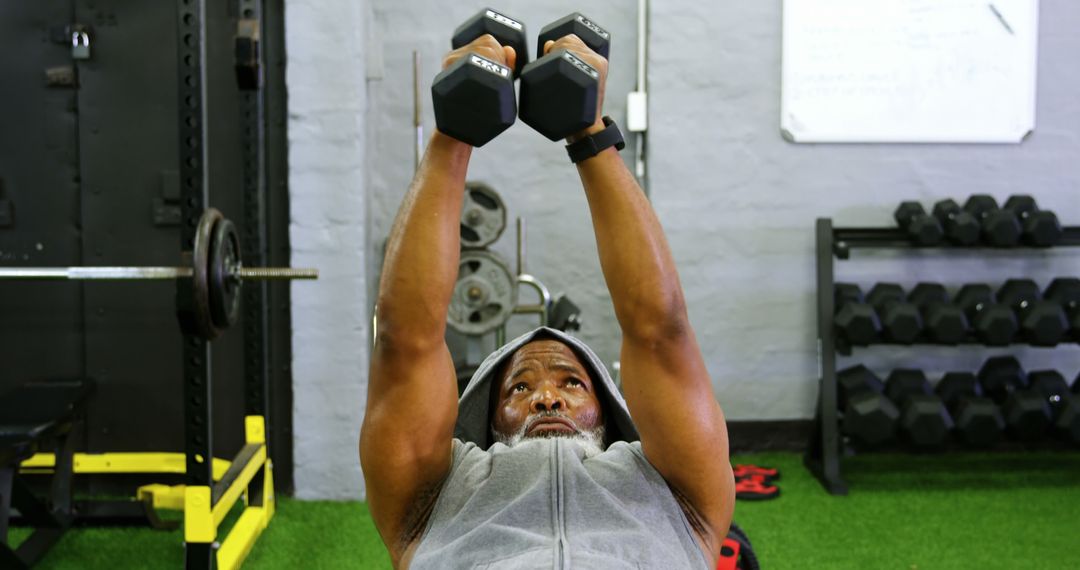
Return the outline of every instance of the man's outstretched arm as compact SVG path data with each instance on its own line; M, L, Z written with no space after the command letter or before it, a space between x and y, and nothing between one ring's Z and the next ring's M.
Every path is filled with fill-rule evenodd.
M399 211L388 242L377 305L377 336L371 359L367 403L360 440L360 456L371 514L396 566L411 538L406 536L413 509L424 495L435 492L451 464L451 441L457 414L457 387L452 359L444 339L446 314L458 269L460 211L463 199L465 174L472 147L436 132L432 138L419 169Z
M653 209L614 148L610 148L577 165L590 208L602 268L623 336L620 371L625 397L641 436L643 453L699 518L698 534L716 559L730 522L734 504L734 485L729 459L726 426L688 316L683 293L668 243ZM574 38L563 38L553 48L566 46L580 53L588 49ZM606 74L606 61L590 51L590 60ZM587 131L592 132L604 128L600 121Z
M417 536L413 536L423 509L438 491L451 466L452 438L457 415L457 384L452 358L444 340L447 313L458 271L460 248L460 219L466 173L472 147L436 131L432 137L417 172L399 210L388 241L377 301L377 335L371 358L366 409L360 439L360 454L370 512L396 568ZM443 68L471 52L513 67L514 51L501 45L487 34L446 55Z

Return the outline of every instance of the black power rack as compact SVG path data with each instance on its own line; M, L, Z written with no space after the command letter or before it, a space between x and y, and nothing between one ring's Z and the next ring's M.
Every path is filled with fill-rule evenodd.
M819 395L811 439L803 461L831 495L847 495L848 487L841 473L841 460L844 444L839 424L836 354L850 355L853 348L837 336L834 324L834 257L839 260L849 260L852 249L918 249L922 250L945 249L979 251L981 246L958 246L945 243L934 248L914 245L902 229L896 228L835 228L831 218L819 218L816 222L816 252L818 331ZM1063 228L1062 240L1056 246L1080 246L1080 226ZM974 337L962 344L981 344Z

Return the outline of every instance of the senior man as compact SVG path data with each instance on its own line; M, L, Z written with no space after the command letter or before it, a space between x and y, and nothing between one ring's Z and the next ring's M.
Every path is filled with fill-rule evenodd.
M576 163L590 210L603 272L622 334L622 395L595 354L579 340L554 329L540 328L504 345L483 362L458 401L454 365L444 339L446 316L458 268L460 215L471 146L436 131L398 214L387 247L378 298L378 331L370 368L369 393L359 447L370 511L396 568L588 568L715 568L732 516L735 495L725 423L690 322L672 256L654 210L612 146ZM470 51L513 68L515 52L485 35L445 57L444 68ZM600 71L603 87L608 62L572 34L545 46L545 50L569 49ZM572 142L609 128L601 118L602 90L595 124L568 140Z

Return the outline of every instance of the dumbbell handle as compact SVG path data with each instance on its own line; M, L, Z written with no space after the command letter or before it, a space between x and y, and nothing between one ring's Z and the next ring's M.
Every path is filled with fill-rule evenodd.
M0 279L35 280L167 280L193 277L193 269L189 267L110 267L106 266L90 267L78 266L74 267L34 267L0 268ZM247 267L239 267L230 272L234 278L260 280L299 279L318 279L318 269Z

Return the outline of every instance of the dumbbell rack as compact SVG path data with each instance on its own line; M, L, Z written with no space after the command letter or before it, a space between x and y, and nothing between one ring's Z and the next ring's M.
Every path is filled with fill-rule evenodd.
M804 460L807 467L815 475L830 494L847 495L848 487L841 473L841 459L844 450L839 421L836 354L851 355L852 346L837 337L834 322L834 257L839 260L848 260L852 249L941 249L978 250L980 246L958 246L946 244L930 248L914 245L900 228L834 228L831 218L819 218L816 222L816 250L818 333L819 395L811 438ZM1080 226L1063 228L1063 236L1058 246L1080 246ZM972 336L964 344L981 344Z

